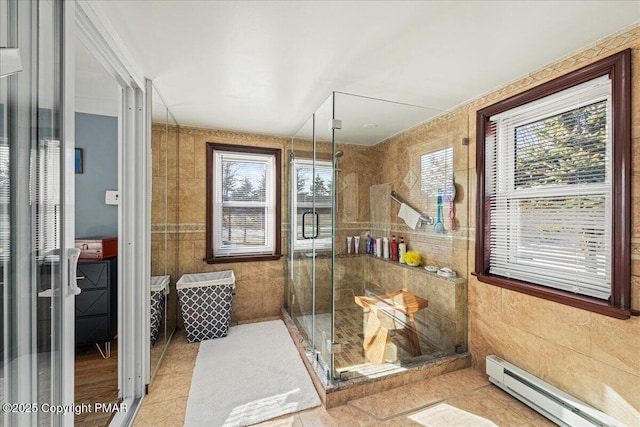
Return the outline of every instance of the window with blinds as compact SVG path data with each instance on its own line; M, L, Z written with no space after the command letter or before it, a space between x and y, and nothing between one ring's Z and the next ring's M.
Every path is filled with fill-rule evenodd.
M434 198L441 194L447 182L453 180L453 147L446 148L421 155L421 190L424 196Z
M32 205L36 206L35 213L35 240L37 256L42 257L49 255L59 248L60 236L59 224L60 218L60 142L56 140L40 140L37 152L32 158L32 181L36 184L31 193L32 197Z
M224 145L210 143L208 147L208 164L211 169L212 180L209 184L208 210L209 214L207 229L210 245L207 249L207 259L279 255L280 247L280 213L279 188L280 176L279 172L280 162L279 150Z
M489 201L490 219L490 273L607 300L611 291L611 217L610 213L612 184L611 177L611 83L607 75L529 104L490 117L486 141L486 159L492 159L486 170L487 183L484 199Z
M627 319L634 313L631 306L631 82L630 73L631 51L627 49L477 111L477 148L476 153L477 185L475 275L479 281L620 319Z
M322 250L331 248L332 240L332 211L333 171L331 162L321 161L315 161L315 168L312 160L302 159L296 159L294 164L295 178L293 196L293 207L296 214L292 221L292 228L295 232L294 250L308 250L313 248ZM305 214L306 219L302 221ZM303 231L303 222L305 227Z

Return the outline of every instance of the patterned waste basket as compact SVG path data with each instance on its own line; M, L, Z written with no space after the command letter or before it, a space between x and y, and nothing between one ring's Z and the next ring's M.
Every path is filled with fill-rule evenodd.
M150 344L152 348L158 337L163 318L164 318L165 302L165 296L169 294L170 284L170 276L151 276L151 300L150 323Z
M177 283L176 287L182 313L187 341L192 342L227 336L231 314L231 303L235 281L234 272L230 270L210 273L184 274Z

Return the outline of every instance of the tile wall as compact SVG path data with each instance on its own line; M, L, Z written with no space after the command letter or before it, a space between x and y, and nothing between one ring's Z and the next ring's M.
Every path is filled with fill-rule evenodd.
M232 323L250 322L279 316L284 296L284 260L247 263L209 264L204 261L206 238L205 220L206 210L206 143L211 142L279 148L284 150L290 139L243 133L181 126L179 130L174 127L170 128L168 150L164 149L163 125L157 132L155 126L152 135L153 165L152 234L152 274L164 274L164 264L167 259L173 285L183 274L233 270L236 278L236 286L232 309ZM168 158L168 179L165 185L164 159L165 151ZM165 186L168 187L168 201L165 214L163 200ZM282 208L283 222L286 222L287 208ZM283 191L283 206L286 206L287 191ZM168 241L166 259L164 245L165 235ZM183 324L178 310L178 324ZM171 287L172 297L175 298L175 288Z

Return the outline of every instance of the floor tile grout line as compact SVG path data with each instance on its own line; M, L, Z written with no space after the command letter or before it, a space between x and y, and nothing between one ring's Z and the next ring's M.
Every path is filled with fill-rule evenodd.
M373 414L357 406L351 404L351 402L347 402L346 405L359 411L373 418L377 421L382 422L389 421L394 419L400 417L428 408L447 401L451 399L463 396L482 389L493 385L490 383L482 386L467 390L466 391L451 395L443 399L438 400L425 405L419 406L415 408L398 413L384 418L380 418Z

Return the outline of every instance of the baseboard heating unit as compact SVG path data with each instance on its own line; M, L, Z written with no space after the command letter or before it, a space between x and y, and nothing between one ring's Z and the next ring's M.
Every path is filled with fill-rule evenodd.
M494 384L540 413L558 425L571 427L584 426L598 426L625 427L625 425L600 411L573 397L510 363L494 355L486 357L486 372L489 376L489 380Z

